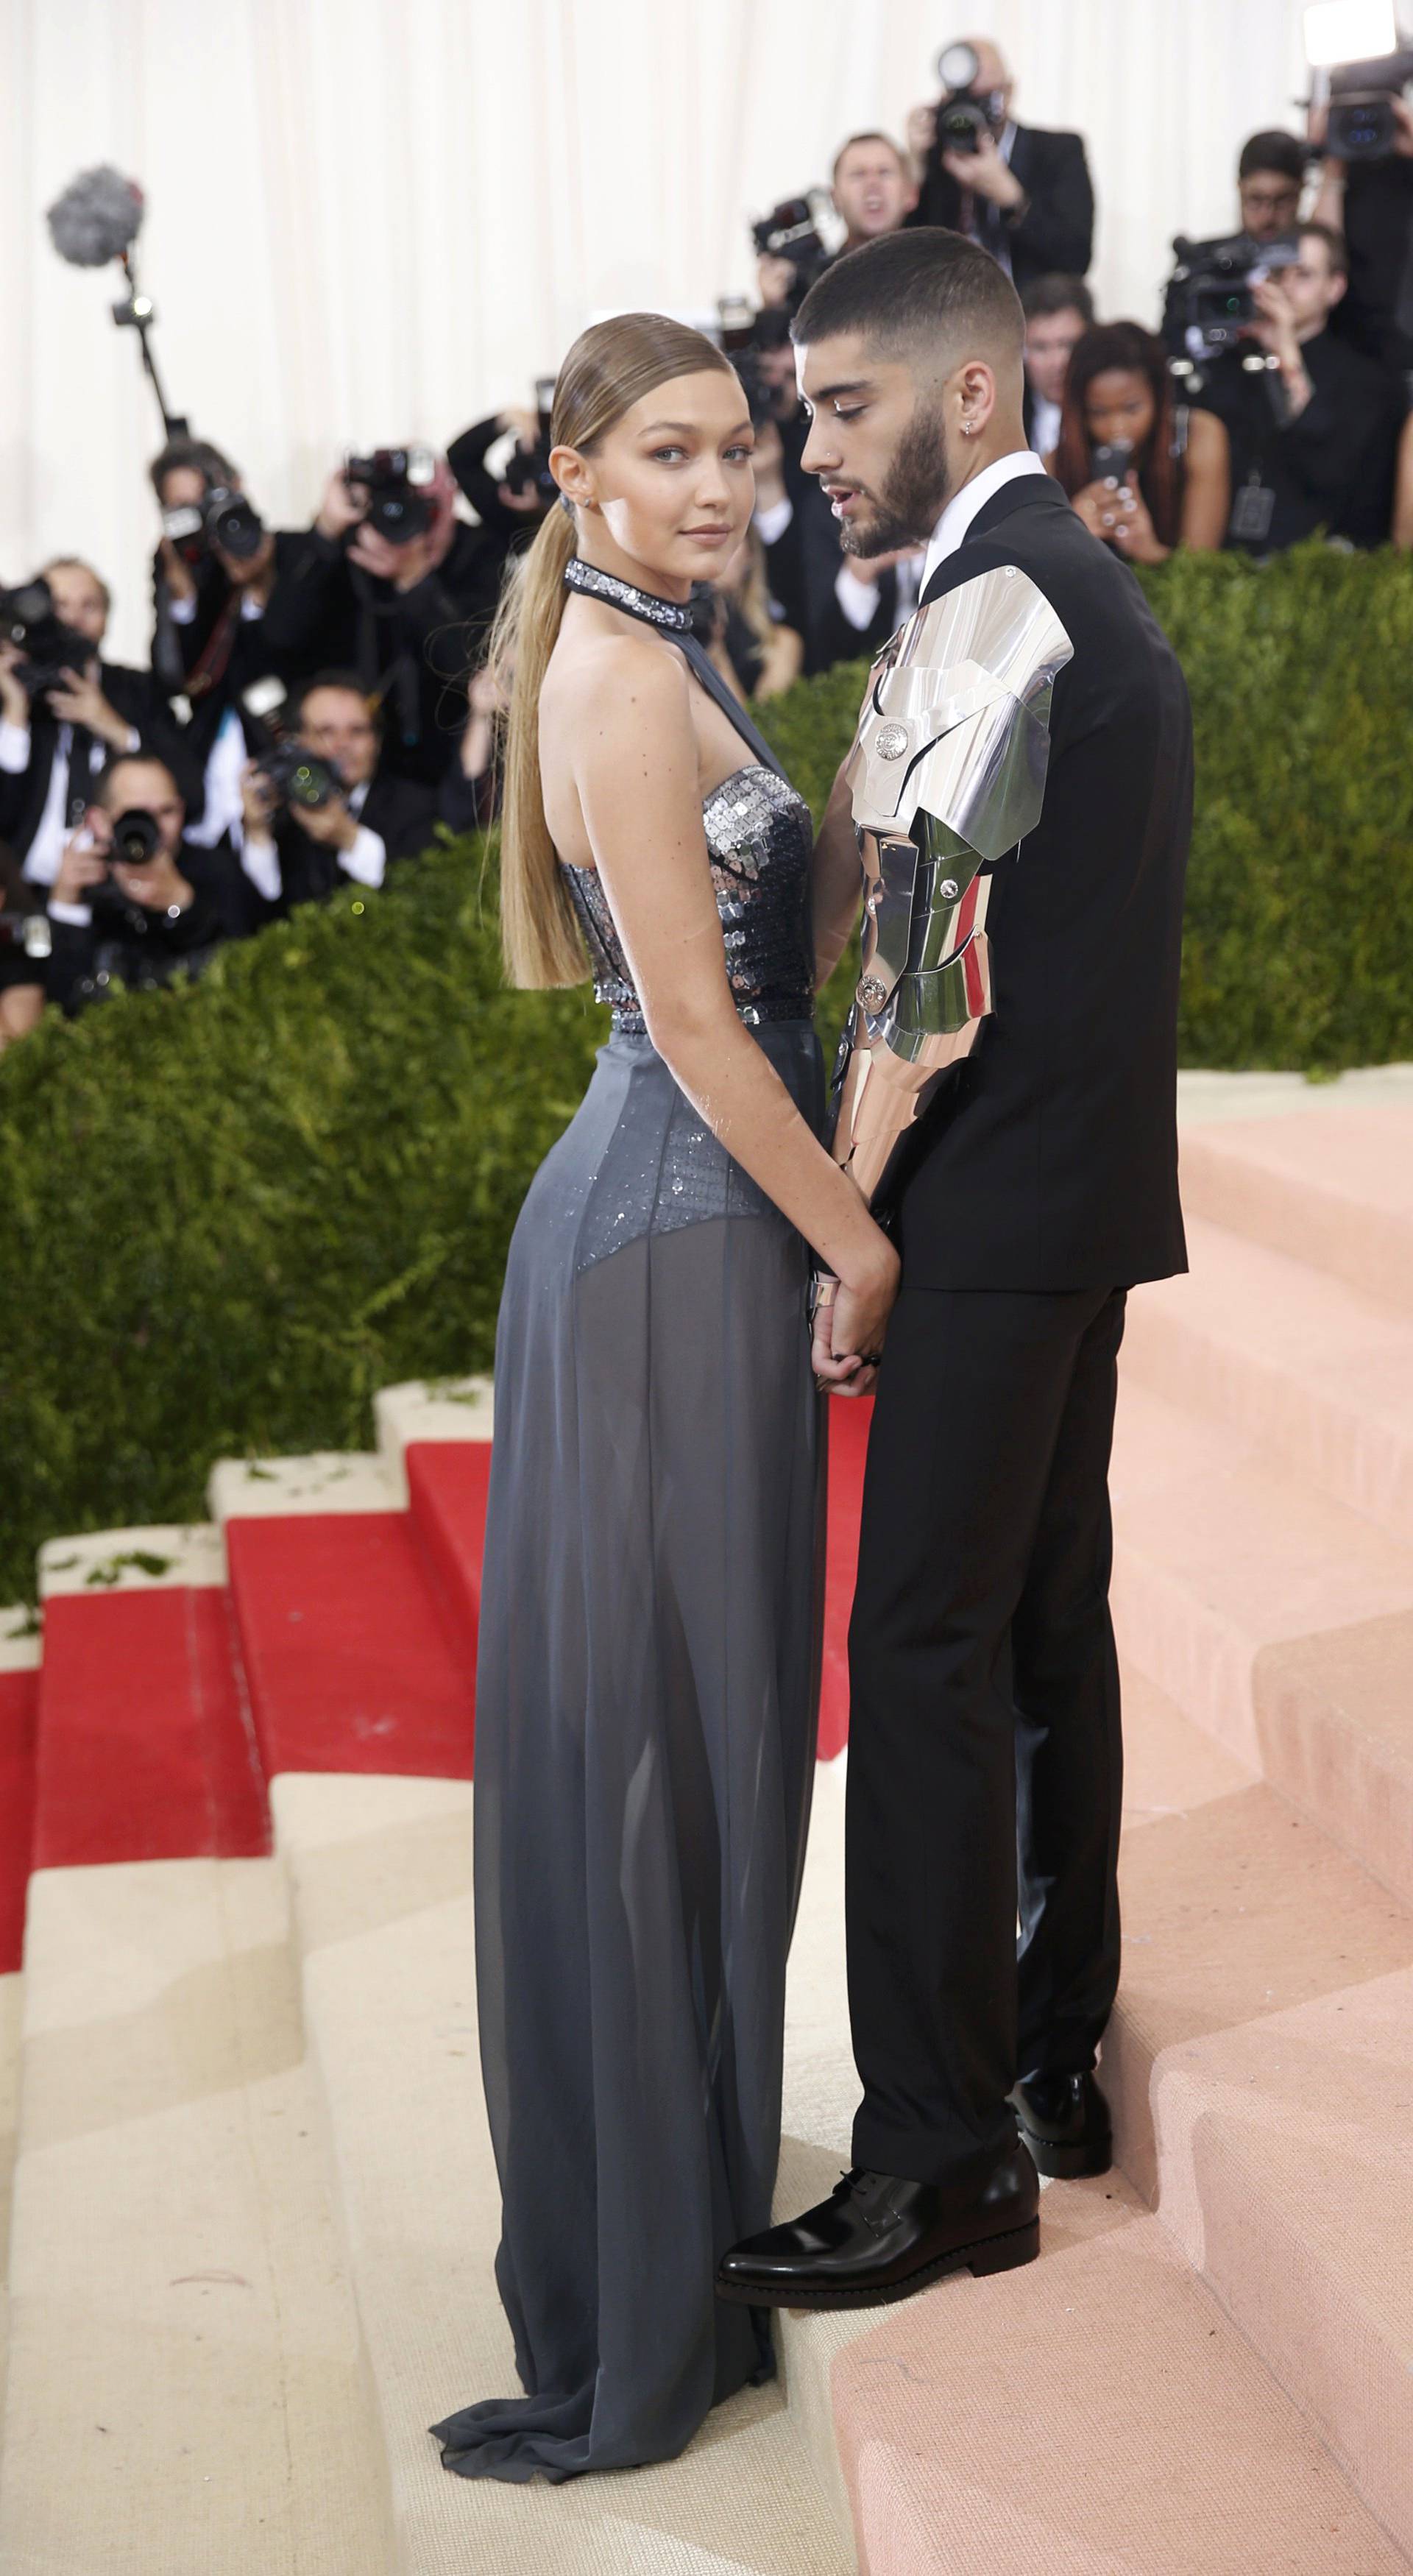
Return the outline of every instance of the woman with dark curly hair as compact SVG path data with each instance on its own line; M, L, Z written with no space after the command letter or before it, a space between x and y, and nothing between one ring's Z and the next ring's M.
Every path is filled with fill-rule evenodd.
M1230 462L1226 430L1212 413L1177 404L1161 341L1135 322L1120 321L1092 327L1081 336L1070 357L1056 449L1045 461L1091 532L1130 561L1154 565L1177 549L1216 550L1222 545L1230 513Z

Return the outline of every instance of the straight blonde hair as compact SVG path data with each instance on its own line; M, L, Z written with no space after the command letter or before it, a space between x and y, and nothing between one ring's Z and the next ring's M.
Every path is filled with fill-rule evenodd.
M566 566L577 550L577 528L571 506L562 503L551 509L527 551L514 562L503 592L489 643L491 669L509 680L504 728L501 845L501 925L503 953L509 982L524 988L571 986L584 981L589 969L577 918L546 822L539 761L538 722L541 687L564 615ZM712 368L732 372L729 359L701 333L661 315L634 312L592 326L573 344L558 374L551 416L551 443L589 453L636 403L667 380Z

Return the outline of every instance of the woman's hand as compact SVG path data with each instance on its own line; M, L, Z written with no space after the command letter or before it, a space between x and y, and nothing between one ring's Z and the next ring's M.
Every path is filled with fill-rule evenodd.
M890 1240L876 1226L866 1261L848 1282L823 1276L817 1281L811 1362L819 1385L839 1394L858 1396L872 1393L900 1278L900 1260Z

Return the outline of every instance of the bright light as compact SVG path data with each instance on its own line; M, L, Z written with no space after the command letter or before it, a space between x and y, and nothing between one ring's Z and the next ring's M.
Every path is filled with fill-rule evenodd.
M1397 49L1398 37L1393 0L1318 0L1304 11L1305 51L1312 67L1372 59Z

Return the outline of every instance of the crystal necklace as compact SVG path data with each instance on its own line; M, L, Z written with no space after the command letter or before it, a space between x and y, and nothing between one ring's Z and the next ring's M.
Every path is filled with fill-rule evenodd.
M574 556L565 567L564 582L571 589L601 598L613 605L660 627L680 633L691 633L693 626L693 612L689 604L670 601L645 591L597 568Z

